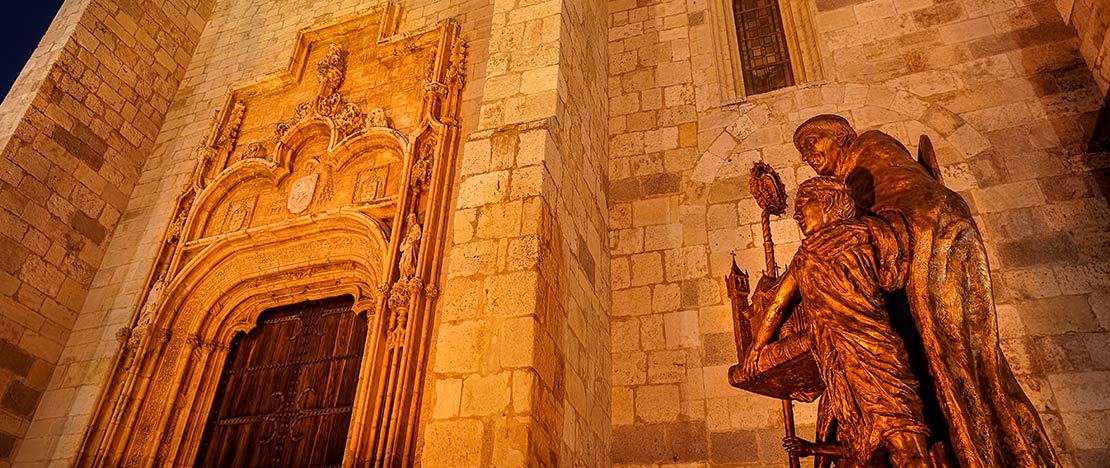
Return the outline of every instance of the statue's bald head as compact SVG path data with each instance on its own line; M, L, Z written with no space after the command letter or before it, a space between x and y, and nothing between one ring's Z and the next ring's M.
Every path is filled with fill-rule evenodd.
M847 120L841 116L830 114L822 114L808 119L797 128L794 134L794 140L795 146L801 150L801 142L805 136L817 132L830 132L837 137L837 141L842 145L847 146L855 139L857 135L855 131Z
M857 134L845 118L836 115L824 114L810 118L798 127L794 135L794 144L806 162L818 173L822 175L833 175L837 166L841 163L840 158L845 153L844 149L848 147L856 138Z

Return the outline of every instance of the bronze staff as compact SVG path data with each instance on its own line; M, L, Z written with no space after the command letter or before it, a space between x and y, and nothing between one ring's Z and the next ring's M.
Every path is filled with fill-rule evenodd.
M762 209L761 224L764 241L766 268L766 276L773 280L777 277L777 267L774 256L774 245L770 225L770 218L772 214L779 216L785 214L787 197L784 186L774 169L766 163L760 161L755 163L751 171L750 188L757 202ZM781 399L785 425L785 434L788 439L796 437L791 399ZM800 468L799 458L793 454L789 454L790 468Z

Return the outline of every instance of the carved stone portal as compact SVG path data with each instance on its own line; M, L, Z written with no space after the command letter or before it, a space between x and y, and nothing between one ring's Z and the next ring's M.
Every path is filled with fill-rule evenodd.
M413 33L395 34L397 7L388 4L363 15L300 32L289 70L232 90L197 151L198 163L174 210L131 327L120 330L121 352L81 451L80 466L193 466L232 338L255 327L262 310L312 300L347 295L354 298L353 312L366 314L368 328L343 455L343 466L411 466L434 297L445 230L444 223L459 136L458 119L466 46L450 20ZM421 233L417 241L403 239L415 231Z

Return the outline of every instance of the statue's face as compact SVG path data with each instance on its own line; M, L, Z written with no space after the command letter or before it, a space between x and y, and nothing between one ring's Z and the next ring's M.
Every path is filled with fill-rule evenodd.
M801 140L799 149L803 160L815 170L819 175L830 176L834 175L835 164L840 155L841 146L833 132L822 130L815 130L806 134Z
M808 236L824 225L832 221L832 220L825 203L817 197L813 197L806 200L803 204L796 206L794 218L798 223L804 235Z

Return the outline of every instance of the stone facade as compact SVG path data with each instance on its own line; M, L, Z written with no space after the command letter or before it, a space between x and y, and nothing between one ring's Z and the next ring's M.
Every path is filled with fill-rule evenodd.
M64 348L79 323L99 266L110 248L111 236L121 219L160 130L214 3L208 0L179 0L158 2L67 1L0 108L0 234L0 309L0 393L0 465L9 460L17 442L26 433L39 431L31 421L37 407L56 411L56 401L43 391L60 379L83 379L88 368L67 368ZM85 402L95 398L95 394L70 392L66 398Z
M604 5L590 2L495 2L479 129L470 135L463 150L451 250L429 387L435 387L432 415L424 435L424 466L605 466L608 462L608 264L605 184L606 111L593 97L603 93L607 57L594 44L604 41Z
M817 40L799 40L815 72L802 85L739 99L724 92L721 50L713 42L727 18L724 0L399 0L398 32L416 31L451 18L470 47L460 115L461 134L440 286L426 368L417 451L424 466L784 466L779 403L728 387L726 371L735 361L730 314L722 283L731 259L754 274L762 263L759 210L747 191L747 171L757 159L776 167L792 195L798 182L813 175L789 143L795 126L812 115L834 111L848 117L858 129L881 128L915 149L917 135L928 134L936 146L946 183L969 200L989 249L1004 350L1069 467L1095 467L1110 464L1110 309L1109 210L1100 184L1110 164L1103 155L1085 153L1086 139L1109 85L1105 5L1095 0L1014 2L1006 0L790 0L795 27L811 29ZM121 347L114 334L134 320L183 185L195 168L194 151L231 88L286 68L298 31L381 7L385 0L306 1L187 0L147 3L68 1L0 111L0 183L0 466L69 466L77 455ZM780 263L785 265L802 238L793 220L785 216L772 222ZM795 408L803 434L812 434L815 406Z
M1095 467L1107 464L1110 426L1106 389L1110 335L1103 304L1110 284L1105 256L1110 213L1092 174L1106 165L1100 157L1083 152L1103 95L1083 60L1090 46L1078 39L1050 2L892 0L807 2L815 25L825 79L731 102L720 97L712 32L716 21L725 21L702 2L610 1L610 244L612 262L613 466L785 466L780 403L729 387L725 375L736 360L730 312L723 282L734 253L739 267L757 275L764 263L759 209L748 191L748 171L757 159L778 169L792 198L798 182L814 175L792 146L793 130L807 118L823 113L844 114L859 130L882 129L916 151L917 135L928 134L936 146L946 183L965 197L972 207L989 249L1004 350L1068 466ZM790 212L771 223L779 262L785 265L802 238ZM802 433L812 437L815 407L802 404L795 409ZM1106 24L1085 15L1090 24Z
M1065 22L1073 26L1077 33L1079 40L1079 50L1090 68L1099 87L1104 94L1110 92L1110 36L1106 33L1110 25L1110 4L1093 0L1067 0L1056 3Z
M604 41L604 4L566 5L556 2L474 0L461 2L403 1L398 31L414 31L448 18L459 23L470 50L461 119L466 146L458 182L458 214L449 237L443 296L449 297L485 281L481 303L489 304L489 312L460 321L446 305L435 327L425 396L426 442L419 450L433 467L445 462L455 466L523 463L531 459L576 459L591 466L606 463L608 455L608 285L604 185L606 109L585 96L603 94L606 58L602 50L586 46ZM285 67L297 30L383 6L382 1L329 3L327 7L304 1L266 3L225 1L216 3L193 55L184 54L188 66L138 178L137 187L110 241L82 310L54 375L14 460L25 466L68 465L74 459L120 346L112 335L134 317L178 194L196 164L192 149L203 139L212 111L221 107L229 89ZM480 337L483 357L460 365L460 348ZM490 365L471 366L485 359L488 345L503 350ZM487 269L490 254L500 255L497 269ZM534 47L519 48L522 33ZM513 419L502 418L511 400ZM491 332L474 336L468 326ZM442 431L466 437L441 438ZM583 66L559 67L571 60Z

